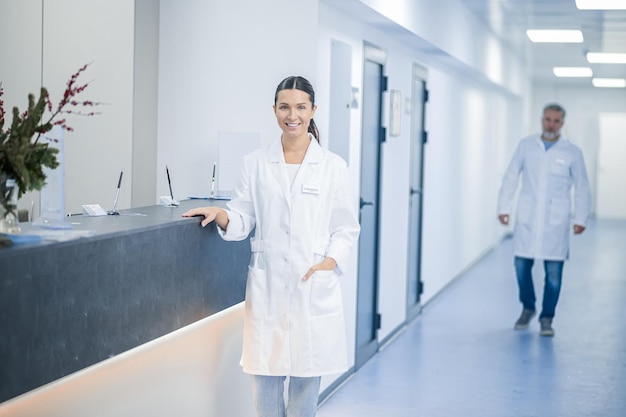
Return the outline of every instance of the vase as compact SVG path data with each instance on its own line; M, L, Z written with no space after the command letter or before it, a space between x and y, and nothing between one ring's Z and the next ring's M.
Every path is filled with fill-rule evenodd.
M17 234L21 232L21 230L17 213L17 206L19 191L18 185L15 179L9 177L4 174L0 174L0 205L2 206L3 212L0 218L0 233Z

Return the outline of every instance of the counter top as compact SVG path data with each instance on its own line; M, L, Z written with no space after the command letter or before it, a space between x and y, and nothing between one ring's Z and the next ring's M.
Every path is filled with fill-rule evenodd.
M201 218L185 218L181 215L189 209L211 205L226 208L226 200L182 200L179 207L171 207L155 205L123 210L117 210L121 215L94 216L76 215L64 218L71 229L54 229L36 226L32 223L20 223L23 235L41 235L44 240L34 243L21 243L8 247L0 248L0 258L13 255L17 251L29 250L45 245L71 242L88 237L92 239L108 238L118 235L146 231L163 227L171 227L177 224L196 222ZM208 228L215 228L211 224Z

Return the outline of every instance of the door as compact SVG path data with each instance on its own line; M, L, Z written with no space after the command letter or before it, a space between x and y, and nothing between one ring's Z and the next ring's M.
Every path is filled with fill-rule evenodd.
M623 139L626 131L626 113L600 113L599 119L600 123L600 136L597 160L597 182L595 215L599 219L626 219L626 198L623 193L626 188L626 164L624 164L624 155L626 155L626 143Z
M380 318L377 307L378 299L379 218L379 200L381 152L381 144L386 136L382 124L382 107L383 93L386 88L386 79L383 75L383 64L377 58L381 50L375 50L371 53L366 45L363 80L362 113L361 172L360 191L360 210L359 215L361 230L359 245L357 301L356 345L355 366L357 370L378 350L377 332L380 327Z
M409 210L409 236L407 281L408 279L407 319L409 320L418 314L420 309L420 297L423 291L423 284L421 278L421 256L423 181L424 146L426 142L425 121L425 105L428 100L428 92L426 88L426 69L414 64L412 83L411 123L410 146L410 186L408 198Z

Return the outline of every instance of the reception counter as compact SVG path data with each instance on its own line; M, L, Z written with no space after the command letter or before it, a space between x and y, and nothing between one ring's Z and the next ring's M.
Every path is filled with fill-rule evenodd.
M203 229L199 224L201 218L182 218L181 214L190 208L208 205L225 205L222 201L183 200L180 207L151 206L120 211L120 215L96 217L76 216L68 218L73 230L58 232L57 240L47 240L0 249L0 403L146 343L235 305L243 300L250 247L248 241L226 242L219 237L213 224ZM46 232L29 224L23 224L23 234Z

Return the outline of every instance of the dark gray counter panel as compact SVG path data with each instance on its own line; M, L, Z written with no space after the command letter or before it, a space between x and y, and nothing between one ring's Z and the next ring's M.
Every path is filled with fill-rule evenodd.
M92 230L95 236L62 242L46 242L0 249L0 402L4 401L166 334L243 301L247 268L250 252L249 242L225 242L218 235L213 224L203 229L199 224L200 218L182 218L180 214L193 207L224 202L182 201L179 208L154 206L123 211L121 216L91 217L78 216L70 218L76 230ZM31 225L24 225L24 233L31 231ZM141 213L147 216L133 216L129 213Z

